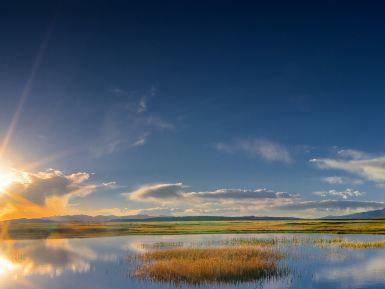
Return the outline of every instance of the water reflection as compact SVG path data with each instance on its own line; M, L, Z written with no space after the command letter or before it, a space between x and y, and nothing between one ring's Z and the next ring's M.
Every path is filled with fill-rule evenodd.
M37 240L35 241L24 241L20 242L10 241L3 242L1 247L0 264L0 275L6 275L15 279L31 275L46 275L53 277L60 275L65 271L78 272L88 272L91 267L91 261L96 260L97 255L94 251L85 246L72 246L69 240Z
M317 278L322 279L334 281L349 282L353 280L355 284L361 286L367 283L381 283L385 285L385 254L384 250L373 250L367 253L371 256L360 256L364 258L357 258L352 262L345 263L339 266L334 266L333 268L325 269L317 273Z
M295 235L270 234L250 235L211 235L177 236L132 236L107 238L59 240L55 239L23 241L0 241L0 289L66 289L70 288L83 289L101 289L146 288L167 289L176 288L171 284L139 280L131 276L138 264L129 260L128 256L142 253L149 249L163 245L188 247L206 244L214 244L235 238L290 238ZM310 241L299 243L293 246L285 243L279 245L279 249L289 257L282 261L292 271L300 274L294 274L283 280L268 280L261 283L259 288L304 288L327 289L340 288L385 288L385 249L376 249L358 250L324 247L317 247ZM244 282L228 288L236 288L247 289L256 288L256 283ZM383 239L383 236L347 236L352 239L363 240L372 240ZM294 237L309 240L309 235L298 235ZM210 288L227 288L223 284L210 286ZM193 288L195 287L183 284L182 288ZM311 238L320 238L315 235Z

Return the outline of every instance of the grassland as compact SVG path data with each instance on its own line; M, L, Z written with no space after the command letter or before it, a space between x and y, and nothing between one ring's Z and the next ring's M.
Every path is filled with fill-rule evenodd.
M177 284L183 284L198 285L214 283L218 284L225 283L238 283L278 277L287 274L287 269L279 267L278 262L284 256L280 253L272 250L263 250L259 248L247 246L239 246L241 247L219 248L179 248L151 251L142 254L138 256L141 263L133 275L136 277L159 282L167 282Z
M133 235L148 235L150 234L157 235L204 234L247 233L320 233L343 234L385 234L385 220L351 220L347 221L309 220L287 221L281 220L279 221L192 221L170 222L121 222L99 223L36 223L8 224L3 222L0 226L1 233L0 238L5 239L32 239L55 238L76 238L99 237Z

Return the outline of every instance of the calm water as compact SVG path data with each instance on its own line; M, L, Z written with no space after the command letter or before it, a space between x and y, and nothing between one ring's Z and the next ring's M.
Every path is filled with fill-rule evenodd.
M109 238L57 240L12 241L2 242L0 250L0 289L19 289L23 288L34 289L84 289L88 288L97 289L148 288L176 288L170 284L161 284L132 278L131 274L136 265L126 257L142 251L153 243L164 242L179 242L184 246L193 246L236 238L289 238L294 237L307 239L312 238L331 237L327 235L314 235L264 234L248 235L199 235L177 236L132 236ZM372 249L358 250L315 247L310 243L301 245L283 245L278 249L288 253L288 257L282 263L290 268L290 275L281 279L232 285L221 285L201 286L205 288L291 288L296 289L307 288L385 288L385 249ZM384 240L383 236L347 236L346 238L357 240ZM180 286L177 288L197 288L189 286Z

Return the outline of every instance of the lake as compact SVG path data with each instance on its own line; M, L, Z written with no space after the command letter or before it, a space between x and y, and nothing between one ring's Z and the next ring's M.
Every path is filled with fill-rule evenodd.
M320 238L335 238L335 235L314 234L241 234L233 235L225 235L131 236L103 238L2 241L0 249L0 289L18 289L22 288L35 289L89 289L158 288L262 288L270 289L277 288L318 288L322 289L345 288L385 288L385 249L349 249L332 246L315 246L313 240ZM229 240L250 238L271 239L303 240L303 242L283 242L277 245L277 249L285 254L286 258L280 260L280 265L288 269L288 273L283 276L250 282L239 282L235 284L176 285L165 282L159 282L133 277L133 273L138 265L137 261L129 257L158 246L165 247L172 246L195 247L216 246L225 244ZM384 240L384 236L360 235L343 235L342 238L347 238L351 240L366 241Z

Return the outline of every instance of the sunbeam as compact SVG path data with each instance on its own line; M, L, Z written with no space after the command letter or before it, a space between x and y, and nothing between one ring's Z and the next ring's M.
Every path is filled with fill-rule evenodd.
M7 148L18 122L22 111L24 106L33 86L34 79L43 59L48 43L54 29L55 18L51 22L46 32L43 40L40 46L34 62L28 78L23 90L21 94L15 111L10 124L7 130L4 138L0 147L0 157L2 157Z

